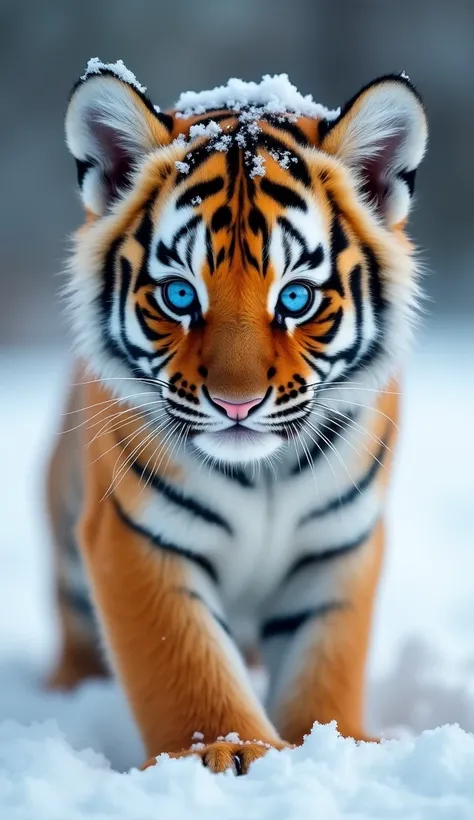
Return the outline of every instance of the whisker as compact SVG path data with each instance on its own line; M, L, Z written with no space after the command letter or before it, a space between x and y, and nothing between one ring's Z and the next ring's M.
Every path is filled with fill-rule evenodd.
M185 422L185 425L181 425L181 429L178 433L176 440L171 450L168 455L168 459L164 469L165 473L176 451L176 458L178 455L181 443L186 432L187 427L189 426L187 422Z
M292 437L293 444L295 451L297 459L299 472L301 473L302 469L300 458L300 457L296 443L295 436L291 425L290 428L290 433Z
M111 429L106 429L109 424L114 424L118 418L129 414L129 408L125 408L125 409L114 414L110 417L103 424L99 431L95 433L88 446L103 434L114 431ZM144 409L155 408L160 405L166 404L166 400L156 400L156 401L144 403L138 406L136 415L137 415L142 419L144 415L143 412L138 414L138 408ZM91 425L91 429L104 421L101 419L93 425ZM120 425L127 423L127 418Z
M153 476L156 475L157 469L156 463L158 456L158 451L162 451L164 444L163 440L160 437L157 445L148 459L144 467L141 475L140 480L141 481L145 472L147 469L149 464L152 460L154 461L153 466L149 471L149 475L143 489L146 489L146 487L151 481ZM174 422L173 418L168 417L168 422L164 426L161 431L162 432ZM174 425L173 430L177 428Z
M79 424L71 428L59 432L62 434L73 432L84 426L109 410L113 404L123 405L132 398L144 395L152 396L152 394L148 392L144 392L125 397L121 398L121 397L111 400L106 400L109 402L108 406L103 408L91 417L87 417ZM138 405L128 404L125 411L138 412L138 408L148 406L144 402L143 404ZM92 408L98 405L93 405L89 407L79 408L74 411L70 411L70 413L87 412L87 410ZM165 401L167 400L160 397L155 401ZM95 423L101 423L101 418L100 420ZM90 428L96 425L91 424Z
M107 382L119 382L132 381L136 383L138 382L142 384L149 384L154 386L159 385L168 387L170 383L159 378L147 377L126 377L119 376L115 377L109 377L95 378L78 382L72 382L70 386L79 387L83 385L100 384Z
M345 390L356 391L362 390L379 394L401 396L401 391L388 390L384 388L379 388L370 386L363 382L347 382L341 381L339 382L316 382L305 385L308 388L318 388L321 392L325 391L336 390L341 391Z
M108 498L113 493L116 491L130 469L133 461L137 459L146 448L150 441L152 441L158 432L155 428L144 438L140 440L138 444L126 458L123 464L117 469L118 462L123 451L119 455L116 460L112 472L112 478L108 490L101 500Z
M317 490L318 496L318 500L320 500L320 489L316 477L314 466L314 461L310 451L306 444L303 437L298 429L295 430L297 434L299 442L300 442L311 472L313 480L315 484ZM309 433L308 436L312 439Z
M112 434L125 427L128 423L128 419L123 419L118 421L106 430L101 433L96 433L95 440L107 435ZM159 426L165 416L164 408L159 414L154 415L154 417L146 422L146 426L150 426L154 425ZM90 441L87 446L89 446L94 442ZM142 425L139 429L143 429ZM143 422L143 415L141 419Z
M306 433L312 442L313 442L325 459L331 471L338 489L339 498L341 501L341 493L340 482L336 474L328 456L317 440L313 438L310 432L306 429ZM309 420L305 419L304 426L309 427L320 436L328 446L332 446L330 441L310 424ZM347 469L339 453L333 448L332 448L342 462L342 463L347 473ZM320 498L320 491L319 493L319 500Z
M364 442L357 438L356 439L357 443L361 445L363 448L369 455L372 458L381 466L384 466L382 462L371 452ZM337 437L343 441L359 456L359 452L353 443L352 443L340 432L336 432ZM331 429L330 425L326 423L322 422L318 422L319 425L326 429ZM321 418L326 418L326 416L322 414L317 414ZM344 429L346 429L341 425L337 425Z
M316 401L311 412L313 413L315 408L322 409L324 411L324 416L329 422L327 410L331 415L336 414L344 419L347 425L360 432L361 434L370 438L376 443L385 447L389 452L393 452L386 442L366 427L355 420L352 416L334 408L330 408ZM345 425L335 419L330 419L331 423L334 423L335 425L344 429Z
M337 449L333 444L319 429L314 427L307 418L304 423L311 428L310 429L321 437L325 443L335 454L338 459L342 465L345 471L351 482L360 494L360 490L358 486L355 482L346 465L341 455ZM335 473L333 468L331 464L328 459L327 459L333 473L334 478L337 481Z
M394 420L384 412L377 408L372 406L360 403L350 401L350 405L354 407L359 407L376 413L382 416L389 422L398 430L398 427ZM343 399L329 398L328 401L342 403L347 404L348 402ZM329 410L334 410L328 405L320 405L325 407Z
M174 424L171 428L166 434L162 442L162 448L163 452L160 457L158 464L154 468L154 472L157 472L160 468L161 464L166 453L166 445L169 440L174 434L179 427L179 422L174 422ZM173 421L171 418L171 424Z
M142 432L147 428L151 426L152 422L146 422L138 428L139 429L131 432L131 433L117 441L110 447L104 452L101 452L97 458L93 460L90 464L94 464L100 460L117 447L124 443L132 441Z

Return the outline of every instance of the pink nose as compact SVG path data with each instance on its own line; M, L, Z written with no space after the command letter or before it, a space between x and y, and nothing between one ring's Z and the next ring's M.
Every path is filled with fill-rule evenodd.
M236 420L241 420L247 417L251 409L261 403L263 397L258 397L246 402L240 403L229 402L219 398L212 397L212 401L224 409L229 418Z

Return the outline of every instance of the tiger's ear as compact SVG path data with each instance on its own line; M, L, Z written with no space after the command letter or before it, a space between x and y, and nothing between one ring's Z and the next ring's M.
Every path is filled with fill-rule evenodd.
M362 189L369 197L387 226L392 227L405 220L408 215L414 188L415 174L425 152L427 140L427 121L422 101L416 90L404 75L394 75L377 79L363 89L345 105L336 121L322 123L322 149L338 157L348 166L355 171Z
M85 74L73 89L66 114L65 127L67 146L76 160L82 199L86 208L97 215L102 215L126 185L129 173L137 162L148 152L159 146L170 142L170 126L167 115L159 114L134 78L121 63L105 67L97 61L91 61Z

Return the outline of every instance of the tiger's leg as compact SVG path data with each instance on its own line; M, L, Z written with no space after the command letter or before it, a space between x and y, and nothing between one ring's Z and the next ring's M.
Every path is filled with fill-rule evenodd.
M54 548L53 561L55 575L56 595L60 627L60 651L54 667L46 682L47 686L54 689L71 689L86 678L108 676L108 671L101 652L97 627L87 588L87 581L75 537L75 522L79 513L81 498L80 462L78 428L81 421L79 387L73 387L69 392L63 426L50 460L47 478L47 509Z
M283 738L291 743L300 744L315 722L326 723L336 720L341 734L360 740L369 739L363 729L363 710L365 670L374 598L380 569L383 544L383 529L380 523L371 536L353 554L325 559L334 566L307 566L294 576L282 591L277 610L269 614L262 630L263 646L270 670L271 680L269 712ZM313 591L319 593L315 600Z
M137 510L128 509L133 491L125 479L120 486L121 500L115 495L106 497L99 486L91 487L80 531L80 539L108 649L118 676L123 685L150 758L163 753L198 754L213 771L234 767L243 772L252 760L264 754L266 749L261 742L280 748L283 744L253 692L245 667L225 624L217 590L217 575L209 561L163 541L136 522ZM261 741L256 744L241 745L232 738L223 743L216 740L235 732L242 741ZM199 732L200 749L190 750L194 734Z
M75 612L71 610L69 602L61 603L60 601L59 606L61 629L61 645L59 657L53 669L46 682L48 689L69 690L74 688L84 680L91 678L109 677L109 672L98 646L98 637L95 631L92 635L88 630L84 629Z

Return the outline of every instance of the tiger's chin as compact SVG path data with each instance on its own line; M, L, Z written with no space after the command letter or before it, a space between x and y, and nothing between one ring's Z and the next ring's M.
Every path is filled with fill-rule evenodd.
M260 432L239 426L215 433L200 433L193 440L194 447L205 456L216 460L222 463L243 465L258 462L275 454L284 444L284 440L277 434L268 432Z

